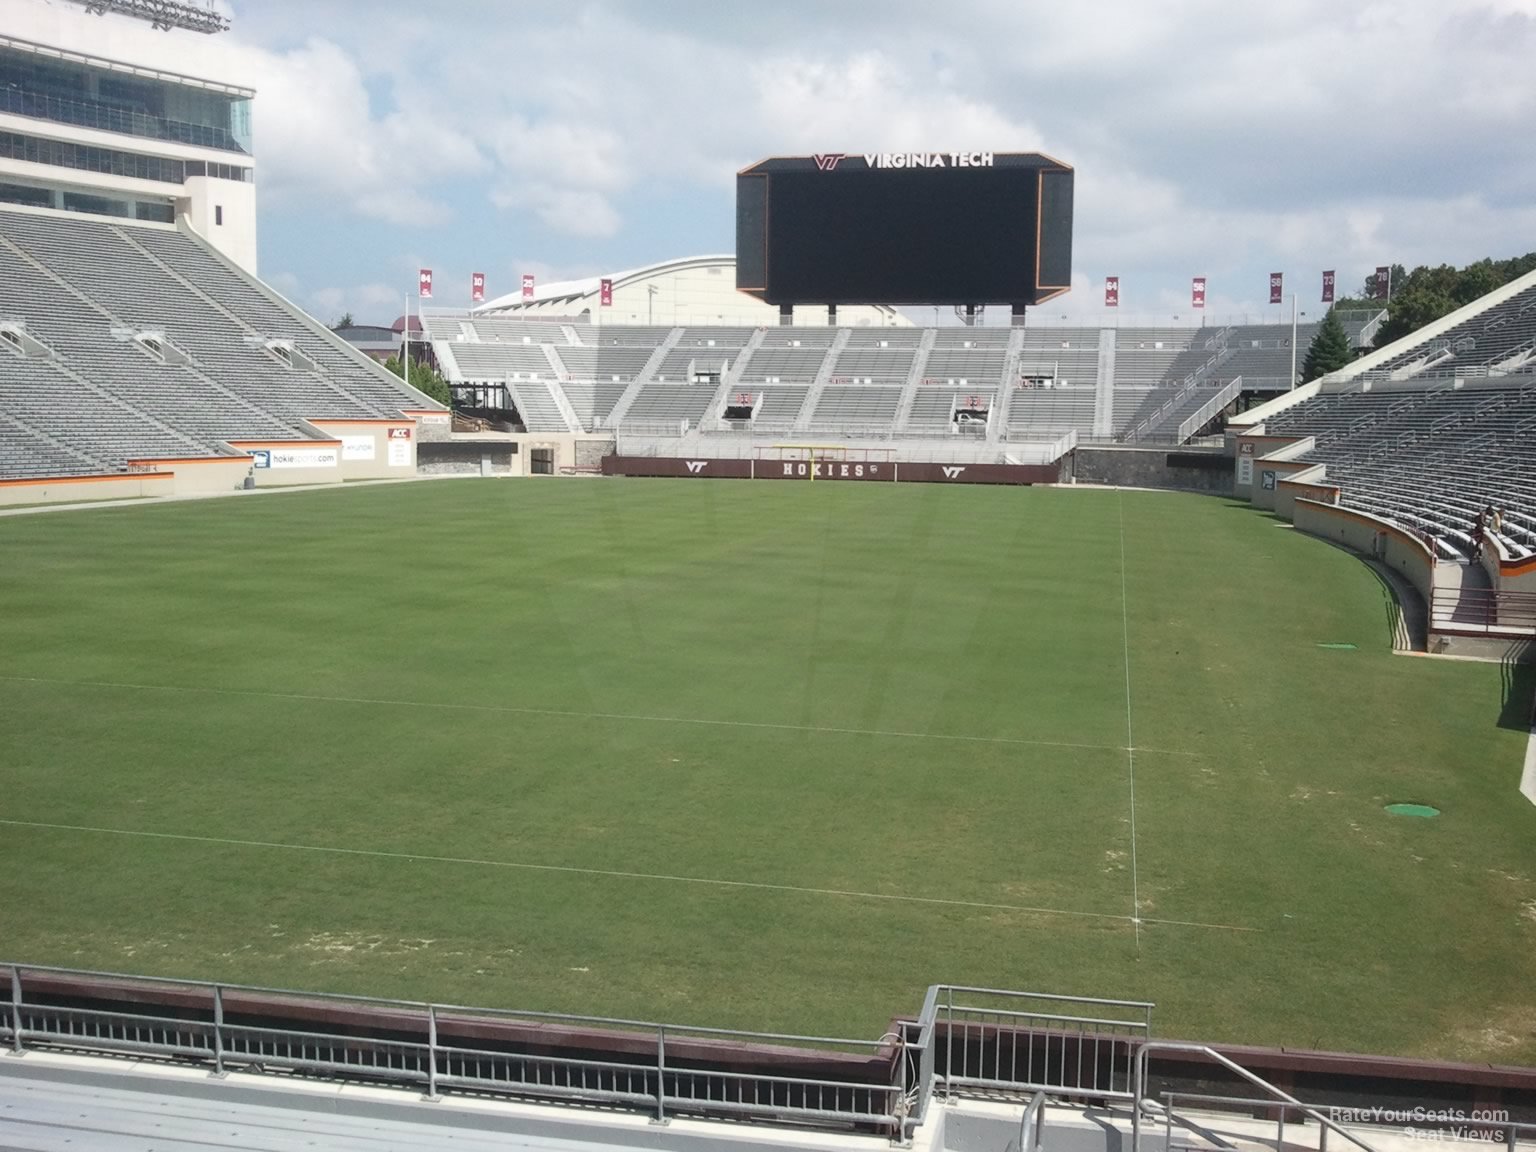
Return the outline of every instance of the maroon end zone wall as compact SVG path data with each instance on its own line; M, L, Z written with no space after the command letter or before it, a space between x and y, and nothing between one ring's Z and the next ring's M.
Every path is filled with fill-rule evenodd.
M1060 482L1061 464L1036 465L919 463L859 460L816 461L814 479L889 482L957 483L1022 485ZM812 479L812 465L805 461L734 459L699 459L607 455L602 460L603 475L756 479Z

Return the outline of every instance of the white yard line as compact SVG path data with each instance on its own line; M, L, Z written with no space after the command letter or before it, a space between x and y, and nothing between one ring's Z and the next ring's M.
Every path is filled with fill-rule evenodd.
M212 687L163 685L125 682L77 681L50 678L0 675L0 682L44 684L75 688L91 688L260 698L291 701L383 707L433 709L560 718L757 729L833 735L847 735L1099 751L1126 751L1114 745L1038 740L1008 737L851 728L783 723L597 712L454 702L436 702L229 689ZM1203 754L1168 752L1164 754L1198 756Z
M1135 783L1131 664L1128 624L1128 604L1125 547L1123 501L1123 493L1118 496L1119 524L1120 565L1122 601L1123 648L1125 672L1126 722L1127 736L1125 750L1127 758L1130 824L1130 854L1133 901L1131 919L1139 949L1141 919L1140 914L1136 826Z
M883 901L912 904L1127 922L1135 919L1122 915L988 902L699 877L485 859L228 838L9 819L0 819L0 826L206 844L233 847L303 852L394 860L559 873L596 877ZM1257 928L1171 919L1145 922L1225 931L1254 932Z

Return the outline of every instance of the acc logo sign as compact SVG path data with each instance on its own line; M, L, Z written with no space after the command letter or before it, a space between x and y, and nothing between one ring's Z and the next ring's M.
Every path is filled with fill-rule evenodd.
M946 479L956 479L965 471L965 466L942 466L942 472Z
M829 153L825 154L814 154L813 159L818 169L825 171L835 170L842 159L844 159L846 154L836 153Z
M690 474L700 474L707 466L708 461L701 461L687 460L685 464Z
M411 437L411 429L408 427L393 427L388 429L388 439L393 440L409 440Z

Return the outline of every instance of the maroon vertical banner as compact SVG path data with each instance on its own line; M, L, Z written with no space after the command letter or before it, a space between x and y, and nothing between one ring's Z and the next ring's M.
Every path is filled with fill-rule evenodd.
M1374 295L1376 299L1384 300L1389 298L1390 286L1390 266L1377 266L1375 274L1375 290Z
M1335 271L1325 270L1322 274L1322 291L1321 302L1332 304L1335 298Z
M1278 304L1282 302L1283 294L1283 274L1279 272L1270 273L1270 304Z
M420 298L427 299L432 298L433 278L432 270L428 268L421 268L418 274L418 293Z
M521 278L521 296L525 299L531 299L534 295L535 278L533 274L523 274Z
M1201 309L1205 308L1207 281L1205 277L1194 277L1192 281L1191 300L1193 309Z
M611 278L602 278L600 281L600 297L599 302L601 307L608 307L612 306L613 300L613 286Z
M1108 276L1105 280L1105 306L1111 308L1118 307L1120 289L1118 276Z
M485 300L485 274L481 272L473 272L471 278L471 294L472 302L479 303Z

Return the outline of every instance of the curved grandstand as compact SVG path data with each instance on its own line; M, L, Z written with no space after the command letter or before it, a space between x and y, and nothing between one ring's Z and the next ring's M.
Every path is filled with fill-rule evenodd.
M443 373L474 406L509 408L530 432L600 432L710 439L724 453L745 434L774 437L791 434L860 439L948 439L969 453L981 446L1000 459L1011 444L1063 438L1180 444L1206 427L1242 394L1286 389L1292 356L1290 326L1223 326L1204 328L981 327L903 328L591 324L513 316L502 310L468 313L430 310L422 318ZM1362 313L1349 325L1356 340L1379 318ZM1309 341L1316 325L1299 329L1297 343Z

